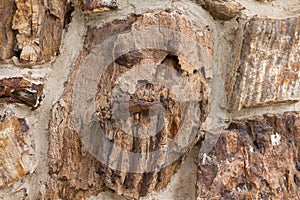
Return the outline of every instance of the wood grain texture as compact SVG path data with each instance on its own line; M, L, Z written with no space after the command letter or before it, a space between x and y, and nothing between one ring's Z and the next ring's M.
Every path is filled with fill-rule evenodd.
M12 24L13 16L15 12L16 8L14 1L8 0L1 0L0 3L0 11L1 15L0 26L0 60L5 60L11 58L14 54L15 34L12 28Z
M34 160L35 152L35 147L32 136L29 131L29 127L26 123L26 120L22 118L18 118L13 114L11 110L7 110L4 114L0 116L0 179L0 188L7 186L13 182L34 171L36 164Z
M14 17L13 21L12 28L17 31L16 40L17 38L17 47L20 54L20 63L33 63L45 61L48 62L51 60L51 57L57 55L59 52L64 24L66 9L66 0L53 0L49 1L41 0L43 1L35 0L31 1L27 0L24 1L18 0L15 1L17 8Z
M254 16L246 23L243 35L243 39L241 49L233 66L233 74L228 77L226 86L227 92L227 110L232 111L250 107L287 102L299 101L300 97L300 17L294 17L283 19L278 19L262 16Z
M129 17L125 20L116 20L106 24L102 27L89 27L86 34L85 47L72 70L72 74L68 83L61 102L56 104L53 110L50 128L50 147L48 152L52 180L48 185L49 196L56 191L56 197L62 197L68 199L84 197L91 195L109 188L114 190L117 194L136 199L153 191L159 191L166 187L184 160L188 152L199 139L199 130L194 130L195 136L185 150L175 161L156 171L146 171L152 166L145 166L131 161L130 166L131 172L118 171L97 160L93 157L82 142L74 124L72 112L76 109L71 105L75 95L73 88L79 72L85 74L96 73L92 71L79 71L82 64L101 66L98 61L86 59L95 54L94 49L112 35L128 33L132 29L140 29L152 27L168 28L185 34L196 40L203 50L202 55L208 55L201 58L204 66L211 67L212 55L212 42L210 32L206 30L198 31L202 34L195 33L192 24L181 15L163 12ZM177 97L168 89L163 86L150 83L143 84L130 96L129 109L129 116L138 133L148 137L136 137L123 131L112 116L115 106L111 104L112 100L112 91L118 84L123 76L129 76L128 82L132 78L138 77L141 73L150 76L149 70L154 66L165 66L184 76L195 88L193 94L197 99L197 106L201 110L196 117L200 125L205 119L209 111L210 99L209 89L202 75L181 56L159 49L141 49L123 54L110 64L99 78L98 88L94 95L97 120L104 132L105 137L111 141L115 147L120 147L125 151L136 153L148 153L167 148L168 141L177 136L177 131L184 118L189 116L183 116L184 107L180 106ZM108 156L109 162L122 164L122 155L113 154L113 149L104 149L100 146L97 152ZM150 137L143 131L150 123L154 115L159 118L158 123L153 126L162 128L159 133ZM163 166L167 156L160 153L155 161L158 166ZM157 113L157 108L162 106L166 109L165 117ZM156 36L149 34L146 38L155 42ZM187 132L180 136L185 139L191 135ZM143 72L139 67L145 65L149 67ZM135 168L143 171L138 173L133 172ZM125 47L130 40L124 40ZM121 112L123 105L118 103ZM72 195L68 198L66 190ZM177 82L175 86L180 86L181 82ZM177 44L183 41L179 39ZM167 41L171 38L165 37Z
M24 104L34 109L38 108L43 98L43 84L31 82L32 81L27 80L22 77L13 77L15 78L10 78L0 79L0 102L7 103L17 103Z
M228 129L223 131L216 145L206 158L206 162L200 164L198 170L197 193L198 198L203 199L299 199L300 179L300 114L296 112L288 112L283 114L265 114L264 116L248 118L232 122Z

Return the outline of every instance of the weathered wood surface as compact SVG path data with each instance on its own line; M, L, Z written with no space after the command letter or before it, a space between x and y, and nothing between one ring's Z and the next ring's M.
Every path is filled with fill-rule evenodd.
M213 149L207 156L204 163L200 160L200 165L198 170L197 193L198 198L203 199L299 199L300 179L300 112L288 112L284 114L266 114L261 117L253 117L232 122L228 130L223 131L216 145Z
M227 110L232 111L252 107L287 102L299 101L300 97L300 16L283 19L279 19L263 16L254 16L247 22L245 26L241 48L233 64L232 73L229 75L226 86L227 94Z
M0 60L5 60L11 58L14 54L15 34L12 28L12 24L13 16L15 12L16 8L14 1L10 0L1 0L0 3L0 11L1 15L0 26Z
M85 59L95 54L94 49L106 39L116 34L126 33L135 28L140 29L152 27L167 28L187 35L197 41L203 50L201 59L207 69L211 67L212 53L212 43L209 31L203 29L199 35L192 30L192 24L183 17L173 13L171 18L169 13L163 12L154 14L148 14L137 17L130 17L126 20L116 20L100 28L90 27L87 31L85 48L72 70L72 75L66 87L65 93L62 98L63 104L57 104L53 110L52 118L50 126L50 144L49 153L52 181L48 186L49 191L57 190L56 195L65 198L79 198L80 194L84 196L104 189L103 184L107 187L114 190L117 194L136 199L153 191L159 191L167 186L172 176L177 170L185 158L186 154L197 141L199 136L198 129L194 130L195 136L187 147L173 163L166 164L166 155L160 154L155 164L148 162L154 166L165 166L156 171L147 171L152 166L133 162L129 164L132 172L120 171L112 168L108 165L95 160L80 139L79 134L74 125L74 117L71 113L75 110L72 104L75 94L73 88L75 81L79 79L77 73L82 65L91 65L102 66L97 62L98 57L94 60ZM141 69L139 67L144 65L149 66L143 74L149 75L148 69L152 71L152 67L173 69L176 73L189 78L185 79L196 88L193 93L197 100L200 112L197 117L200 125L204 121L209 110L210 99L208 86L201 74L182 57L160 49L140 49L122 55L110 64L99 78L98 89L93 96L96 95L95 104L99 123L104 132L105 137L109 139L116 147L120 147L125 151L136 153L149 153L166 148L168 141L178 137L179 126L187 115L183 116L184 108L180 105L176 95L162 85L148 83L140 85L130 96L129 109L129 117L137 131L142 137L136 137L130 133L125 133L113 116L114 107L111 103L113 89L118 87L123 76L128 77L127 82L140 75ZM118 163L122 166L122 155L108 153L114 149L104 149L99 146L99 154L109 155L109 163ZM153 124L155 130L161 128L159 133L148 134L145 127L149 128L154 115L158 117L158 124ZM167 110L165 116L158 114L157 109L163 107ZM156 35L148 34L149 41L155 41ZM123 104L118 104L120 110L119 114L123 115ZM188 138L190 133L181 132L183 138ZM132 40L123 40L125 47ZM83 75L96 72L80 71ZM73 195L67 197L66 191ZM115 115L116 119L124 117ZM181 43L180 36L177 45ZM181 96L188 96L183 92ZM88 172L87 170L84 166L89 166ZM181 85L180 81L175 85ZM135 167L139 173L135 173ZM85 175L77 176L82 173Z
M20 63L32 63L45 61L47 62L51 60L51 57L57 55L59 52L59 48L61 44L62 34L64 26L65 15L66 11L66 0L52 0L48 1L42 0L43 1L35 0L31 1L27 0L23 1L19 0L15 0L16 5L17 9L14 15L13 19L12 28L17 31L16 38L17 42L16 44L18 49L17 50L20 54Z
M214 19L221 20L229 20L239 15L240 15L242 10L245 9L238 1L234 0L204 0L203 3L202 7L210 13L214 18Z
M105 11L110 10L114 10L118 8L118 5L116 0L79 0L79 3L80 7L84 12L89 13L96 13Z
M43 84L37 83L32 82L21 77L17 77L13 78L10 78L0 79L0 102L3 103L19 103L24 104L34 109L38 108L43 98Z
M26 120L22 118L18 118L13 114L11 110L7 110L4 114L0 116L0 188L7 186L17 180L18 180L27 174L33 172L36 166L35 159L35 147L32 135L30 134L28 125L26 124Z

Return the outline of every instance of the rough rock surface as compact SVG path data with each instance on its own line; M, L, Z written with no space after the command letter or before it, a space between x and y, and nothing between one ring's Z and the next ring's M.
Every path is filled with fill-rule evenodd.
M263 105L294 101L299 101L300 97L300 20L300 16L283 19L279 19L263 16L253 16L246 24L243 35L243 39L240 51L233 65L234 70L232 70L233 74L229 75L228 81L226 86L227 92L227 109L230 111L245 108Z
M235 0L204 0L204 3L203 8L207 10L215 19L222 20L228 20L232 18L241 14L241 12L244 8L240 3Z
M104 11L109 10L114 10L118 8L118 6L116 0L79 0L79 4L81 8L84 12L91 13L89 12L95 13Z
M223 131L216 145L211 152L207 155L204 164L202 160L198 170L197 195L199 199L299 199L300 179L300 112L288 112L282 115L272 114L266 114L261 117L253 117L232 122L228 130Z
M14 1L8 0L1 0L0 3L0 11L1 15L0 28L0 60L3 60L11 58L14 54L15 35L14 32L12 28L12 22L14 13L16 9L16 7Z
M7 110L4 114L0 116L0 188L7 186L13 182L19 179L25 175L34 171L35 167L35 163L34 159L35 153L35 149L33 139L29 132L29 128L27 124L25 119L21 118L17 118L11 111Z
M15 1L17 8L13 20L12 28L17 31L16 40L17 38L17 47L20 54L20 62L25 63L31 62L36 63L34 62L50 61L52 56L58 54L59 49L61 42L62 32L64 27L64 23L66 10L66 1L62 0L52 0L48 1L42 0L43 1L35 0L32 1L28 0L17 0Z
M200 58L203 67L208 69L211 65L212 51L210 32L204 29L195 34L192 28L191 23L179 15L164 12L153 14L148 14L138 17L130 17L126 20L121 21L117 20L99 28L90 27L87 32L85 48L77 62L63 97L64 106L57 104L54 109L50 127L51 127L49 155L53 182L49 184L50 190L54 191L54 182L58 182L63 185L59 196L67 198L67 193L62 194L62 191L67 191L77 198L80 190L88 193L92 190L102 190L101 180L108 187L112 189L118 194L137 199L153 191L159 191L167 186L172 176L181 164L190 148L197 142L199 135L199 128L190 132L178 132L179 124L186 120L184 114L188 108L179 103L179 98L187 97L183 92L179 97L168 88L155 84L150 81L152 70L156 70L156 78L160 79L159 73L169 73L163 69L169 69L175 71L174 77L177 82L172 85L193 85L194 89L191 93L196 99L199 112L196 118L200 126L208 113L210 103L208 86L198 69L190 64L183 55L176 55L178 49L175 45L180 46L183 39L179 38L176 43L169 42L171 52L161 49L140 49L128 52L116 57L115 61L109 64L101 76L96 78L99 82L98 88L92 96L96 96L95 103L97 120L103 130L105 137L114 143L113 149L106 149L99 145L97 151L104 155L108 154L109 162L122 164L124 157L114 151L114 147L121 147L123 151L129 151L135 153L145 154L160 150L171 148L167 142L175 138L182 138L177 142L179 150L184 140L191 140L183 152L178 150L174 146L173 155L181 154L175 161L167 164L168 156L163 153L159 154L157 158L146 166L141 163L129 162L131 172L119 171L102 162L98 162L91 156L87 146L80 141L80 137L74 124L75 119L71 113L77 109L76 104L72 106L75 96L90 89L85 84L91 85L91 81L80 83L82 90L72 90L76 80L81 81L82 77L97 73L93 68L84 68L91 71L83 71L82 66L103 66L99 63L102 59L98 50L103 41L113 35L118 34L119 41L113 40L117 49L107 50L109 56L131 45L131 40L125 38L131 29L135 35L137 30L151 28L156 30L159 25L161 32L165 28L190 36L201 45L195 52L202 50ZM123 77L129 85L126 90L130 95L128 118L133 122L132 126L136 131L131 134L140 134L146 137L136 137L124 131L122 122L116 120L123 119L126 109L122 103L112 104L113 92L115 88L122 88ZM78 180L76 169L80 172L87 169L82 168L84 164L83 160L89 163L88 175L80 176L82 180ZM131 86L142 70L147 80L137 80L139 87L135 88ZM153 33L146 36L151 41L159 41L155 44L161 44L160 38ZM152 125L155 130L159 130L158 134L148 135ZM164 106L166 111L164 116L156 110ZM84 188L81 184L85 177L89 178ZM161 166L157 171L153 170L147 171L153 166ZM178 76L186 77L186 82L181 82ZM116 105L121 113L114 112ZM153 116L159 123L153 124ZM138 46L139 34L135 38ZM81 102L78 107L87 106ZM97 141L97 137L89 139ZM171 37L164 37L167 41ZM195 46L187 46L191 49ZM150 42L148 47L152 47ZM133 88L134 92L130 92ZM190 127L194 127L192 123Z
M40 104L42 100L43 96L43 85L44 84L34 83L21 77L16 77L14 78L10 78L0 79L0 102L9 103L19 103L24 104L32 108L32 109L36 109Z

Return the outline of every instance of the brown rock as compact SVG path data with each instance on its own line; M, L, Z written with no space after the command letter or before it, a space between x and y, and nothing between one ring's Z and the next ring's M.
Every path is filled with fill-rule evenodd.
M0 26L0 60L3 60L11 58L14 54L15 35L13 30L12 29L12 24L13 16L15 12L16 8L14 1L8 0L0 0L0 11L1 15Z
M19 103L24 104L32 108L33 109L37 109L40 104L43 97L43 85L41 84L34 83L21 77L17 77L13 78L10 78L0 79L0 102L11 103Z
M228 130L223 131L216 145L206 158L206 162L201 164L198 170L197 195L199 199L299 199L300 179L300 169L299 165L300 155L300 113L294 112L289 112L282 115L271 114L267 114L262 117L254 117L232 122Z
M108 187L114 190L117 194L136 199L153 191L158 191L166 187L171 178L185 158L186 154L197 141L199 136L198 132L199 126L205 119L209 109L209 90L205 80L194 66L202 66L206 69L211 68L212 60L212 43L210 31L204 30L195 32L191 23L178 14L163 13L147 14L137 17L133 16L121 21L116 20L99 28L89 27L87 33L84 50L77 61L63 97L64 107L57 104L53 110L53 116L50 125L51 129L49 155L53 182L49 183L50 192L62 186L57 186L54 181L64 186L62 190L58 189L60 197L69 198L61 192L67 191L73 194L80 193L87 196L104 189L101 180ZM183 124L193 116L186 114L193 102L182 102L184 98L194 97L197 105L191 112L198 112L195 120L199 121L194 126L192 122L186 128L194 130L180 131L179 124ZM83 180L87 177L92 177L85 187L81 186L78 177ZM181 37L168 37L170 31L174 34L182 33ZM142 154L148 155L146 163L139 159ZM170 79L164 84L158 84L154 81L166 79ZM88 168L87 175L79 176L77 171L81 172ZM126 93L130 97L129 101L124 100ZM183 35L191 41L187 44ZM197 59L202 64L194 65ZM189 87L194 87L193 92L189 91ZM96 108L90 113L89 107ZM170 145L170 141L175 141L174 146ZM132 48L132 40L136 46ZM132 158L131 153L138 156ZM87 105L86 99L91 99ZM184 52L189 54L186 58ZM106 44L110 46L101 47Z
M12 28L17 31L17 46L20 51L20 62L25 63L46 61L50 61L52 56L55 56L59 51L59 47L60 47L66 9L66 1L62 0L39 1L37 0L31 1L27 0L23 1L19 0L16 0L17 9L14 15L13 23Z
M278 19L262 16L255 16L249 20L245 26L241 48L236 60L234 61L232 73L228 76L226 87L227 93L227 108L229 111L238 110L245 108L263 105L287 102L299 101L300 97L300 53L300 33L299 29L300 25L300 16L283 19Z
M79 4L81 9L85 12L89 13L90 12L94 13L101 12L108 10L114 10L118 8L118 6L116 0L79 0Z
M223 20L228 20L237 16L241 14L241 12L244 8L241 4L234 0L204 0L204 5L202 5L204 9L208 11L214 18L214 19Z
M27 174L32 173L35 168L35 163L34 159L35 151L33 142L32 137L29 132L29 128L26 123L25 119L15 117L12 111L6 111L6 113L0 116L0 188L7 186Z

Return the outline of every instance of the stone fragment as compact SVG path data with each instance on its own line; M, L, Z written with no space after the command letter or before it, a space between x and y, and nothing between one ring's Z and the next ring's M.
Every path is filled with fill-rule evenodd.
M72 70L72 74L62 98L64 107L58 103L54 106L50 128L50 138L49 159L52 182L48 184L48 189L52 194L57 190L57 196L62 198L76 198L80 193L85 197L105 189L104 186L114 190L117 194L136 199L153 191L159 191L167 186L176 171L184 160L187 153L199 139L199 127L206 118L209 111L210 99L208 85L196 66L209 70L212 66L212 43L211 32L206 29L195 31L192 24L183 16L177 13L162 12L129 17L125 20L116 20L100 27L89 27L86 34L85 47ZM148 156L148 164L137 159L143 154ZM184 124L194 117L198 124ZM155 82L167 78L167 82L162 85ZM192 96L196 101L185 101ZM181 125L186 128L186 131L179 130ZM89 106L96 110L89 113ZM174 141L174 146L169 145L169 141ZM72 197L67 197L67 192L72 194ZM174 156L172 163L167 161ZM195 105L191 111L189 105ZM138 156L131 158L131 153ZM83 177L77 174L84 173ZM195 88L191 92L190 87ZM107 147L108 143L113 147Z
M43 96L43 86L42 84L34 83L21 77L16 77L14 78L8 78L0 79L0 102L11 103L19 103L24 104L34 109L38 108L42 100Z
M102 12L108 10L114 10L118 8L118 5L116 0L79 0L79 3L80 7L84 12L89 13L91 12L92 13Z
M34 171L36 165L34 160L35 152L34 145L31 134L29 132L29 128L27 124L25 119L21 118L17 118L11 111L6 111L5 114L0 116L0 188L7 186L25 175Z
M300 16L282 19L277 19L264 16L253 16L246 24L243 34L243 40L241 44L240 51L237 55L236 59L233 63L233 67L227 78L226 91L227 89L227 110L232 111L250 107L287 102L299 101L300 97Z
M299 166L300 154L300 112L288 112L283 114L266 114L260 117L254 117L233 121L230 125L228 129L223 131L216 145L211 152L207 155L204 164L201 160L198 170L197 195L198 199L299 199L300 195L299 191L300 187L300 170Z
M64 26L64 21L66 10L66 1L62 0L53 0L47 1L43 0L41 1L35 0L31 1L27 0L15 0L17 9L14 15L13 21L12 28L17 31L17 46L20 52L20 62L23 63L50 61L52 56L54 56L59 53L59 48L61 43L62 33Z
M241 14L241 12L244 8L240 3L235 0L204 0L203 8L209 12L214 18L214 19L223 20L228 20L233 18Z
M0 26L0 60L5 60L11 58L14 54L15 35L13 29L11 28L12 26L13 15L14 15L16 8L14 1L10 0L0 0L0 11L1 15Z

